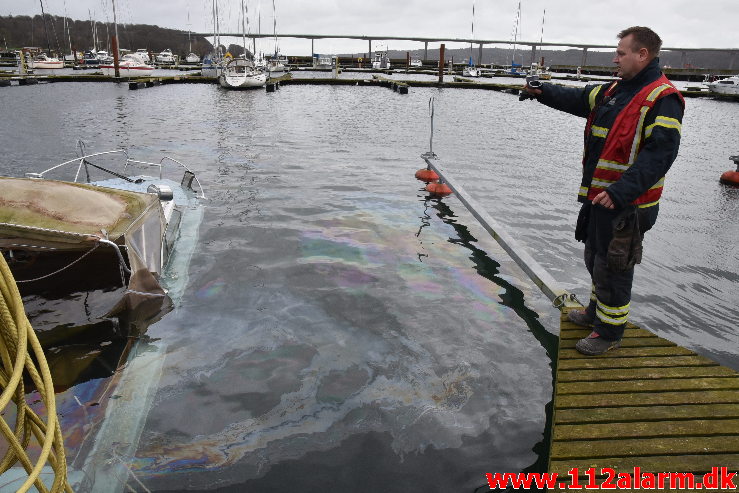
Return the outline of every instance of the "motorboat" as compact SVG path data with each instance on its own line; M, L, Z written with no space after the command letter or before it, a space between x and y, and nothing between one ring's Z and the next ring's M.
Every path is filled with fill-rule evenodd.
M190 52L186 57L185 59L186 63L191 64L196 64L200 62L200 56L192 52Z
M739 75L735 75L706 84L710 93L720 95L734 95L739 96Z
M24 178L0 177L4 197L0 205L0 250L8 263L23 296L42 294L48 298L64 299L71 293L86 293L85 304L97 307L96 320L124 314L136 329L166 305L165 292L159 281L170 258L183 216L205 197L199 182L189 167L170 157L164 157L157 163L133 160L125 149L90 154L69 160L38 173L27 173ZM49 177L65 174L74 175L73 179L53 179ZM152 169L156 170L156 174L144 174Z
M153 392L160 377L167 345L145 333L149 326L177 307L187 286L188 263L197 244L197 234L203 215L204 192L192 169L169 156L153 162L133 159L126 150L118 150L87 154L36 173L27 173L25 178L0 177L4 197L0 204L0 250L9 266L23 298L23 306L46 354L53 381L62 430L76 449L65 470L73 491L101 491L120 493L127 490L120 478L128 465L110 461L111 445L126 456L132 456L151 405ZM3 471L3 490L14 491L28 478L27 470L19 465Z
M66 62L75 63L83 59L84 55L82 52L75 52L73 51L68 54L64 54L64 61Z
M530 66L527 75L532 76L537 76L539 80L551 80L552 76L551 72L549 71L548 67L544 67L543 65L536 62L532 62Z
M28 69L59 69L64 68L64 61L54 57L49 57L44 53L36 55L33 59L28 62Z
M100 65L109 64L113 64L114 60L113 56L111 55L106 51L101 50L97 52L97 56L100 62Z
M149 55L149 53L147 49L137 49L135 53L138 56L146 63L151 63L151 59Z
M145 63L137 54L130 53L123 56L119 62L119 73L120 77L138 77L151 75L154 69L154 67ZM104 75L109 76L115 76L115 67L113 63L108 64L100 66Z
M315 69L332 69L337 61L337 55L331 55L314 53L313 56L313 60L312 67Z
M423 65L422 61L419 59L414 59L410 61L410 66L413 67L422 67Z
M267 74L255 67L252 61L244 58L232 58L227 61L219 78L219 82L222 87L229 89L243 89L256 88L265 86L267 78Z
M157 63L167 65L175 64L175 57L170 49L166 49L156 55L155 59Z
M286 56L277 53L271 57L267 61L267 71L271 73L283 73L287 71L288 60Z
M90 50L84 52L83 58L79 62L80 65L91 66L98 67L101 63L96 51Z
M374 59L372 63L372 68L375 69L382 69L380 70L390 69L391 67L389 56L387 51L377 51L375 55Z

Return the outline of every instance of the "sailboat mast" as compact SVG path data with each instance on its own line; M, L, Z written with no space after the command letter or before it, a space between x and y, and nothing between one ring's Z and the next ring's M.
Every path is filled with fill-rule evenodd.
M546 9L544 9L542 19L541 33L540 42L541 43L543 42L543 38L545 19Z
M472 54L473 46L472 39L474 39L474 30L475 10L475 4L474 0L473 0L472 5L472 18L471 31L470 52L470 59L472 58Z
M216 31L216 15L215 0L213 0L213 44L214 52L215 54L217 50Z
M215 24L216 42L218 47L220 47L220 43L219 24L219 18L218 5L217 0L214 0L215 8Z
M68 24L67 19L66 0L64 2L64 10L65 14L64 23L64 28L68 36L70 54L74 55L72 48L71 37L71 29ZM76 59L76 55L75 57L75 61Z
M277 35L276 34L276 13L275 0L272 0L273 8L273 31L275 42L275 56L277 55L279 51Z
M40 2L42 14L42 19L44 27L45 36L46 36L48 50L49 52L49 56L52 56L50 41L46 24L45 14L42 0L39 0Z
M188 7L187 13L188 25L188 54L192 52L191 45L191 25L190 21L189 4Z
M519 1L518 5L516 18L515 22L514 39L513 47L512 68L515 61L517 46L517 38L519 30L519 27L521 19L521 2Z
M245 5L244 0L241 0L242 20L242 41L244 52L244 59L247 60L246 51L247 53L246 40L246 29L245 25L246 15L246 9Z

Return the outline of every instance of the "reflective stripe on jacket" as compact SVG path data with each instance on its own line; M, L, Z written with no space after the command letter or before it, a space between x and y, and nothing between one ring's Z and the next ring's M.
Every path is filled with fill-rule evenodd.
M663 74L659 78L643 87L630 101L618 115L610 128L593 125L597 107L596 100L602 86L595 87L589 96L590 112L585 131L586 146L590 136L605 138L605 143L588 187L585 183L581 186L580 195L591 201L600 193L619 180L623 174L635 161L645 138L650 137L653 124L644 129L644 122L647 114L657 100L671 94L677 94L684 109L684 100L679 92ZM657 203L662 193L664 182L664 175L650 188L631 203L643 207L648 207ZM680 129L680 121L665 117L657 117L655 124ZM608 101L615 91L618 84L613 82L599 101Z

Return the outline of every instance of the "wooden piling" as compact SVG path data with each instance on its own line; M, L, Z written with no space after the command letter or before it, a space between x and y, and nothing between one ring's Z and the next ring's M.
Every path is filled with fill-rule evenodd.
M445 44L442 43L440 46L439 59L438 81L439 85L443 83L443 79L445 64Z

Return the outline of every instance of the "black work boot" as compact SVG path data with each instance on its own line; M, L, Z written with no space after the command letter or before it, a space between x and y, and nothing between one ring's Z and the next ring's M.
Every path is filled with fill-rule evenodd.
M569 311L567 317L569 321L583 327L593 327L594 319L589 315L585 309L581 310L573 310Z
M621 340L608 340L603 338L597 333L594 330L591 334L577 342L575 348L581 353L590 356L594 356L603 354L612 349L617 349L620 345Z

